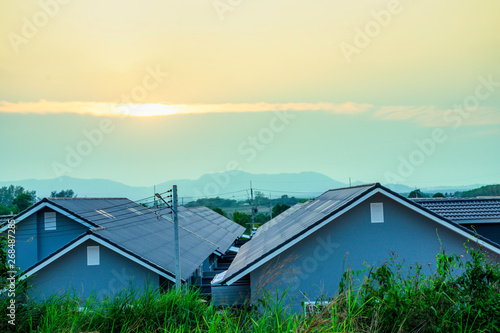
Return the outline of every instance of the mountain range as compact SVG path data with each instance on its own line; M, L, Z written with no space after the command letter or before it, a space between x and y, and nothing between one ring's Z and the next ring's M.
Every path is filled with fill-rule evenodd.
M126 197L133 200L140 201L147 199L151 200L155 192L160 193L168 191L174 184L178 186L179 197L182 203L204 197L216 197L233 198L239 200L247 199L250 194L250 186L256 192L262 192L265 196L280 197L284 195L306 198L315 197L330 189L349 186L348 184L338 181L320 173L312 172L269 174L254 174L241 171L232 171L223 173L206 174L195 180L184 179L172 180L161 183L153 187L130 186L122 183L106 179L83 179L66 176L50 179L30 179L15 181L6 181L0 182L0 187L9 185L22 186L28 190L36 190L38 198L49 196L52 191L57 191L71 189L80 197ZM447 186L419 188L425 193L464 191L482 186L482 183L465 186ZM403 194L411 192L414 188L400 184L382 184L395 191ZM364 184L364 182L356 181L350 185Z

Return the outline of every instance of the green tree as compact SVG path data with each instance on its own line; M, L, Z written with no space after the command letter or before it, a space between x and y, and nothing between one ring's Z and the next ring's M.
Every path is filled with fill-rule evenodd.
M186 204L185 207L198 207L202 206L211 207L220 207L225 208L237 206L238 202L236 200L230 199L226 199L218 197L214 198L205 198L197 199L196 201L192 201Z
M57 198L72 198L76 197L76 195L73 190L69 189L67 190L62 190L58 192L56 191L52 191L50 195L50 197Z
M2 289L6 287L8 283L7 279L9 276L8 272L9 270L8 262L7 245L7 239L4 235L0 235L0 288Z
M443 194L444 193L438 192L436 193L431 197L436 198L443 198L446 196Z
M17 207L18 211L19 212L23 211L32 205L33 198L31 194L27 193L21 193L16 196L16 197L12 202L13 205Z
M270 219L270 218L269 214L263 213L259 213L255 215L254 218L255 223L260 225L265 223L269 221Z
M265 197L263 193L258 191L256 191L254 201L254 205L259 206L263 205L264 206L268 206L270 201L269 198Z
M422 192L421 191L420 189L417 189L409 193L408 199L409 198L422 198L427 197L429 196Z
M251 215L244 213L236 211L233 214L233 221L246 228L246 232L249 233L251 233Z
M275 217L277 216L291 207L292 206L290 206L286 204L281 204L277 203L272 209L272 213L273 217Z
M463 192L457 192L456 191L455 196L460 197L466 197L487 196L500 196L500 185L488 185L482 187L467 191Z
M0 216L3 215L11 215L11 213L17 212L17 207L11 206L5 206L0 204Z
M18 186L10 185L9 187L5 186L0 188L0 205L6 206L10 206L13 204L13 200L20 194L22 193L26 193L31 195L33 199L36 198L36 191L26 191L22 186Z
M212 207L214 208L210 208L214 211L225 217L226 217L226 213L219 207Z

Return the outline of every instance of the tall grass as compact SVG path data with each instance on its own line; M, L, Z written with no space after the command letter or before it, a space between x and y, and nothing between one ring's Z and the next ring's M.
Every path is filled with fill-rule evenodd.
M217 308L200 296L196 289L188 288L160 293L152 289L143 292L125 291L115 297L98 301L93 297L83 300L73 295L54 296L41 303L30 302L20 294L16 314L16 326L8 325L5 315L0 319L0 332L208 332L365 332L500 332L500 267L488 261L484 253L468 248L471 260L464 262L458 256L441 253L437 255L437 269L431 276L423 274L423 268L417 265L406 270L393 260L379 267L372 267L363 272L367 277L359 287L352 284L353 277L361 272L347 271L343 277L338 296L330 300L328 304L309 315L291 312L285 292L263 290L260 299L254 306ZM5 309L9 301L4 295L0 300L0 305ZM461 274L453 273L453 269L461 269Z

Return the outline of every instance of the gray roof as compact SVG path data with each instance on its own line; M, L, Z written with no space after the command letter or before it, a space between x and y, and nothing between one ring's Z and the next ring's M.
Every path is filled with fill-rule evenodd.
M261 233L266 231L271 227L278 223L293 213L303 205L303 203L297 203L271 220L259 227L253 237L259 236Z
M277 250L284 245L329 217L346 206L351 202L380 185L378 184L370 184L368 185L356 186L328 191L314 200L289 209L282 214L286 213L292 209L285 217L280 218L280 215L260 227L260 231L254 235L250 241L243 245L226 273L222 282L229 280L239 274L254 263L261 259L268 254Z
M222 254L226 253L229 248L234 242L237 239L243 235L245 228L223 216L208 208L203 206L190 208L179 206L178 213L179 225L189 230L206 239L217 246L217 250ZM168 208L164 207L160 207L156 209L152 208L159 214L170 220L173 218Z
M413 199L413 201L426 208L440 215L453 221L464 222L467 220L496 220L500 219L500 197L493 198L439 198Z
M193 228L186 222L185 227L195 232L204 238L207 239L218 246L219 252L226 253L229 248L234 242L234 241L242 236L246 228L242 226L206 207L199 207L189 208L179 207L179 217L191 221L207 221L207 227L203 228Z
M125 250L139 259L151 264L171 275L175 272L174 243L174 227L172 221L159 216L152 211L126 198L75 198L69 199L49 198L43 200L53 204L69 212L85 219L93 224L104 228L91 231L97 236ZM189 230L183 227L180 219L181 228L179 229L181 264L181 278L185 280L202 264L205 259L217 249L217 245Z

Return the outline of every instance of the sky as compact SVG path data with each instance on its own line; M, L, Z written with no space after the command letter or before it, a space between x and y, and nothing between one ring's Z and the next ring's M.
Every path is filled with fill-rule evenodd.
M112 179L129 185L149 186L173 179L196 179L204 174L238 169L254 173L290 173L315 170L343 183L350 178L366 182L397 183L418 187L500 183L500 143L500 2L492 0L464 1L422 1L256 0L141 0L60 0L20 1L8 0L0 2L0 163L0 181L65 177Z

